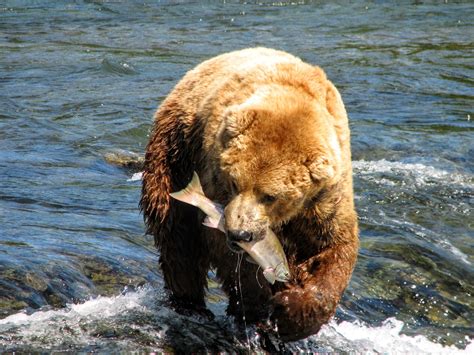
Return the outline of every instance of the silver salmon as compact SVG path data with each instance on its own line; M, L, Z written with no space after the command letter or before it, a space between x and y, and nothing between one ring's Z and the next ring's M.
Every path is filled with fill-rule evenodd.
M263 239L247 242L237 242L237 245L250 255L251 258L262 268L264 277L273 285L275 281L286 282L290 280L290 272L287 259L282 246L280 242L273 231L268 228ZM225 233L224 207L219 204L212 201L205 196L198 176L194 171L192 181L182 190L170 194L171 197L199 208L207 215L203 224L211 228L216 228Z

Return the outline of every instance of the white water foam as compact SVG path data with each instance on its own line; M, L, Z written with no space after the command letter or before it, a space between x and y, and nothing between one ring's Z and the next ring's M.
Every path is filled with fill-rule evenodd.
M89 333L86 326L100 322L108 321L113 322L115 317L122 316L132 311L136 311L146 314L150 312L147 307L147 300L154 297L150 295L153 291L151 287L144 287L136 291L113 297L100 297L76 304L71 304L61 310L39 311L29 314L21 312L0 320L0 345L7 346L25 346L45 348L52 348L66 344L79 346L94 345L100 342L100 338ZM160 331L153 335L161 338ZM11 339L15 339L15 344L11 343Z
M469 187L473 187L473 176L466 175L454 172L445 171L437 168L419 163L411 163L393 162L383 159L376 161L371 161L359 160L353 162L353 167L356 175L363 177L367 177L376 173L395 173L403 177L410 177L418 185L449 184L454 184ZM387 184L391 182L385 179Z
M143 176L143 172L136 172L138 173L134 173L128 180L127 178L127 182L130 182L141 181Z
M7 346L12 346L11 339L15 339L16 345L35 347L50 348L64 344L65 340L78 346L97 345L102 340L94 332L94 327L88 332L87 324L107 320L114 321L114 317L122 317L132 312L137 312L143 315L154 315L156 319L161 319L160 314L174 312L165 308L153 309L151 305L156 297L157 291L148 286L137 291L113 297L99 297L82 303L70 305L64 309L51 311L39 311L29 315L22 313L18 313L0 320L0 335L0 345ZM337 351L362 352L366 354L386 353L391 354L405 353L436 354L465 354L474 353L474 344L470 338L466 349L459 349L454 346L445 346L432 342L422 335L412 336L401 334L404 322L389 317L380 327L371 327L360 322L342 322L338 324L334 320L322 328L317 335L309 337L305 340L293 343L296 349L307 351L316 348L316 351L322 347ZM160 330L145 324L143 326L145 333L157 340L157 346L167 330L166 324L159 324ZM133 337L127 340L128 348L141 349L141 344L133 344ZM114 322L123 322L123 318L119 318ZM251 339L252 344L257 340ZM186 327L185 321L182 327Z
M10 326L27 325L31 326L37 323L41 323L61 318L66 320L68 319L73 320L79 318L102 319L112 317L116 315L141 306L140 301L145 296L145 291L141 290L137 292L132 292L122 295L109 298L100 296L98 298L92 299L83 303L69 305L65 309L50 311L38 311L31 314L21 313L14 314L0 320L1 329Z
M319 342L332 348L352 352L368 354L434 354L474 354L474 344L470 338L466 349L460 349L454 346L445 346L431 341L422 335L410 336L401 333L404 323L394 318L387 318L380 327L372 327L365 325L360 322L342 322L337 324L333 319L329 324L325 325L317 335L308 338L308 340L313 340L317 343Z

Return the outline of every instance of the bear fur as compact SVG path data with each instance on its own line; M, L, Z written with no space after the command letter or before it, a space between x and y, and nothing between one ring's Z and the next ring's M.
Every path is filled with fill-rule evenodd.
M221 55L206 61L187 73L156 111L153 130L146 150L143 179L141 204L148 233L153 234L160 253L160 265L172 299L178 306L204 311L208 270L213 267L229 299L228 313L242 318L244 311L247 322L263 323L269 317L277 326L279 336L286 341L299 339L315 333L331 318L348 283L357 258L358 244L357 216L354 208L349 128L347 115L339 93L320 68L310 65L287 53L265 48L251 48ZM268 226L274 231L282 243L289 262L292 278L291 282L268 284L257 266L244 260L237 270L239 254L229 247L228 240L239 240L239 236L260 238ZM220 231L203 226L203 214L196 208L171 199L169 193L183 189L191 181L193 170L199 174L206 196L225 207L227 237Z

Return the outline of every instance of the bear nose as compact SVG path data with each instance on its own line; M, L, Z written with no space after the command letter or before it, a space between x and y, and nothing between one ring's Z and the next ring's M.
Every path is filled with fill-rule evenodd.
M229 241L234 242L248 242L252 241L253 237L253 234L249 232L242 230L234 231L228 230L227 234Z

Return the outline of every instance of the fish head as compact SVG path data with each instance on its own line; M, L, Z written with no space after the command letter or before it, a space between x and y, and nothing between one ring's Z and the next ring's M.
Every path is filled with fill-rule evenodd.
M291 275L288 264L284 262L281 262L274 270L275 280L282 282L287 282L290 280L291 276Z
M277 279L276 278L275 270L272 268L268 268L264 270L263 269L263 274L265 278L269 283L273 285Z
M288 266L283 263L280 263L276 268L272 268L270 267L262 271L265 278L270 284L274 284L276 280L277 281L282 282L287 282L290 280L291 276Z

